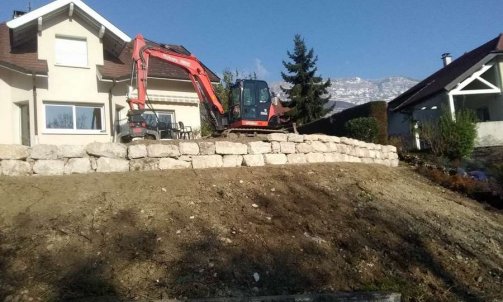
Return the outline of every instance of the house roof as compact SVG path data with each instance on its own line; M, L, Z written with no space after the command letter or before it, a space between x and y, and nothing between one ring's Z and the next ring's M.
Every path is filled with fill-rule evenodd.
M101 77L107 79L124 79L130 76L132 62L131 59L132 43L130 38L91 8L79 0L56 0L44 6L5 23L0 23L0 65L20 72L47 75L48 71L47 61L38 59L36 39L32 39L37 34L38 18L50 18L58 14L68 13L73 8L73 14L78 14L79 18L95 27L98 31L101 26L105 26L105 32L103 37L104 57L104 65L98 67ZM149 66L149 76L169 79L190 80L186 70L154 58ZM189 54L190 52L181 45L168 45L172 50L182 53ZM220 82L218 76L206 67L205 68L212 82ZM153 42L149 43L160 46Z
M464 54L446 66L442 68L397 97L389 103L389 108L394 111L400 110L418 103L425 99L442 91L447 91L453 88L457 84L469 76L498 53L503 53L503 34L500 34L499 36L476 48Z
M37 43L36 39L32 39L31 41L16 47L12 47L10 38L9 29L5 23L0 23L0 65L25 73L33 73L41 75L47 75L48 71L47 61L43 60L39 60L37 52Z
M103 79L125 79L130 77L132 62L132 51L133 47L132 42L126 46L118 57L117 57L105 52L104 65L97 67ZM183 80L190 80L187 71L180 67L166 62L156 58L151 58L149 65L149 77ZM176 52L189 55L191 53L184 47L180 45L173 45L169 44L164 46ZM217 75L203 64L203 66L208 74L212 82L219 82L220 80ZM149 45L160 47L162 45L151 41L147 41L148 46Z

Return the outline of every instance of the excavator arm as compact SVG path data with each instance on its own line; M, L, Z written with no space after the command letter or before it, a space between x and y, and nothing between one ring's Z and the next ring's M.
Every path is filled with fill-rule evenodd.
M149 61L151 57L157 58L161 60L180 67L186 70L198 95L200 102L204 103L208 108L217 128L222 127L222 120L221 118L224 114L224 110L219 100L214 91L209 77L199 60L195 56L182 54L170 50L166 48L153 46L148 46L142 35L139 34L135 39L132 57L133 59L133 76L136 75L136 86L138 93L137 98L128 98L128 103L131 110L144 110L147 99L147 82Z

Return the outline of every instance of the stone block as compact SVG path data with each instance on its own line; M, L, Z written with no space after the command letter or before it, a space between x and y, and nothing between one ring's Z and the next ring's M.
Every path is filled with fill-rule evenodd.
M90 158L70 158L66 164L65 165L64 170L64 174L84 174L93 172L91 165L91 163Z
M33 171L35 174L42 175L63 175L64 173L65 168L64 161L62 160L38 160L34 163L33 167Z
M30 158L34 159L47 160L54 160L58 158L58 147L54 145L38 144L40 145L34 145L31 149Z
M111 158L103 157L101 157L97 159L97 167L96 171L99 172L125 172L129 171L129 161L125 159Z
M185 155L198 155L199 153L199 146L197 143L193 142L180 142L179 145L180 154Z
M274 153L280 153L281 151L280 142L271 142L271 152Z
M216 142L215 143L216 152L217 154L228 155L240 155L247 154L248 150L248 149L247 145L240 143L231 142L225 141L218 141Z
M338 144L334 142L330 142L326 143L326 145L329 153L330 152L339 152Z
M283 133L271 133L267 135L267 140L270 142L276 141L279 142L286 142L288 137L287 134Z
M345 137L341 137L340 140L341 143L347 145L352 145L352 139Z
M86 152L90 155L98 157L119 158L126 158L127 154L127 148L125 145L116 143L103 143L96 142L86 145Z
M325 135L316 134L312 134L306 135L308 134L304 135L304 140L307 141L320 141L321 137Z
M325 162L325 158L323 154L324 153L317 153L311 152L313 153L307 153L306 155L306 159L308 163L320 163Z
M295 154L289 154L287 155L287 159L289 164L302 164L307 163L306 155L303 153L297 153Z
M335 153L335 152L333 153L324 153L325 162L333 163L336 162L342 162L342 155L339 153Z
M275 165L283 165L287 163L287 156L284 154L264 154L264 160L266 164Z
M287 141L289 142L300 143L304 142L304 135L291 133L287 135Z
M181 169L191 168L192 164L191 162L186 161L178 159L170 158L163 158L159 159L159 164L158 166L160 170Z
M86 151L86 149L84 145L62 145L58 146L58 157L63 158L80 158L85 157L87 156Z
M243 158L244 165L249 167L258 166L264 166L265 164L263 155L259 154L255 155L244 155Z
M140 158L136 159L131 159L129 162L129 170L132 171L152 171L159 170L159 164L160 160L157 158Z
M201 155L197 156L193 156L192 159L192 165L194 169L214 168L221 167L222 167L223 163L223 161L222 156L218 155Z
M399 164L399 160L397 159L391 159L390 162L390 166L393 167L397 167Z
M128 158L131 159L145 158L148 155L146 146L142 144L138 144L136 145L132 145L128 146Z
M344 154L348 154L348 146L345 144L339 143L341 144L337 144L337 149L339 153Z
M361 158L362 163L370 164L374 163L374 160L371 158Z
M328 152L328 146L324 143L320 141L312 141L311 144L312 147L314 152L325 153L323 152Z
M30 155L29 151L29 147L21 145L0 144L0 160L19 160L28 158Z
M238 167L242 166L243 160L243 156L241 155L224 155L223 158L223 167Z
M256 141L254 142L249 142L248 145L248 154L258 154L271 153L272 149L271 147L271 143L269 142Z
M311 144L305 143L298 143L300 144L296 144L296 149L298 153L309 153L314 151L314 150Z
M198 145L199 145L200 155L214 155L216 150L215 143L213 142L199 142Z
M11 176L24 176L31 175L32 173L32 168L30 164L30 163L24 161L18 160L2 160L1 163L1 169L2 175Z
M295 143L291 142L280 142L280 152L286 154L291 154L296 153L296 147Z
M157 158L166 157L176 157L180 156L179 146L168 144L152 144L147 146L147 153L149 157Z
M179 157L178 156L178 160L186 161L187 162L192 162L192 156L188 155L183 155Z

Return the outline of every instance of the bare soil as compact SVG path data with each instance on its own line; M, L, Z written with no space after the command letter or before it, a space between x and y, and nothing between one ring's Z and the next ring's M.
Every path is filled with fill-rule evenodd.
M77 175L58 177L0 177L0 301L27 300L51 301L70 300L89 301L94 297L106 297L101 301L146 300L166 298L193 298L311 293L342 291L384 291L401 292L405 301L489 301L503 298L503 218L502 213L433 184L407 167L391 168L374 165L352 164L312 165L273 167Z

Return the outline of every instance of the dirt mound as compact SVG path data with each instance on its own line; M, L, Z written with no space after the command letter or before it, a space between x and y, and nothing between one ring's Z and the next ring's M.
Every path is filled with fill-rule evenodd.
M479 204L436 186L404 167L392 169L375 165L345 164L325 164L296 166L176 171L53 177L0 178L0 300L13 298L43 300L63 300L103 296L113 299L133 299L148 300L164 298L294 294L309 292L358 291L376 290L401 292L406 300L465 300L484 301L503 297L503 220L501 213L485 209Z

